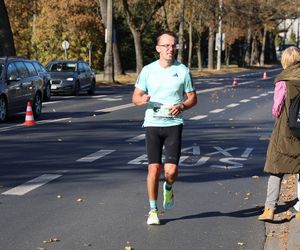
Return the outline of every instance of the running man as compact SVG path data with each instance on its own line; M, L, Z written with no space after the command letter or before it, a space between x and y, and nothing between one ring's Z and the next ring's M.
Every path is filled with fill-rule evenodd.
M146 111L143 125L146 131L146 145L148 160L147 188L150 207L149 215L147 221L147 225L155 225L160 224L158 216L158 209L157 202L160 176L163 166L165 180L163 186L163 205L164 209L169 209L173 207L174 203L174 195L172 187L178 174L178 165L181 153L181 145L183 122L183 111L193 107L197 102L197 96L193 84L189 69L181 63L175 60L176 42L176 37L174 33L170 32L165 32L157 37L156 51L159 53L159 59L145 66L142 70L137 80L132 98L132 102L136 105L146 105ZM164 159L161 158L164 150Z

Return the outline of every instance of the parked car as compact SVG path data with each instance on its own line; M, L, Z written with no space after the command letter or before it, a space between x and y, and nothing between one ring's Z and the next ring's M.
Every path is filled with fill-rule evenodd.
M33 64L35 68L38 73L43 79L44 83L43 90L43 101L49 101L51 98L51 90L50 79L50 75L46 70L42 64L41 64L37 61L33 61Z
M74 95L79 95L80 90L87 90L90 95L94 94L95 90L96 82L96 78L95 74L91 69L89 65L83 61L80 60L76 61L64 60L66 61L53 61L47 64L45 68L50 75L51 93L70 93Z
M8 115L12 113L22 112L26 111L27 102L30 101L32 106L33 113L35 117L41 116L42 110L43 90L44 84L43 80L36 70L33 64L33 61L24 58L10 57L0 57L0 122L5 121Z

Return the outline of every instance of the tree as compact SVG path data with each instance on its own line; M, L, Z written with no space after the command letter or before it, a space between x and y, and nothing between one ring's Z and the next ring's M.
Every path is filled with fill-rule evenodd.
M112 0L108 0L107 3L107 23L106 21L107 27L106 44L106 48L104 64L104 80L110 82L114 82L114 78L113 61L113 50L112 46L113 32L113 26L112 28L113 22L113 7Z
M122 0L122 4L124 9L128 25L133 36L136 56L136 72L139 73L142 69L143 65L142 44L142 36L147 26L152 19L154 15L164 4L168 0L131 0L133 1L127 0ZM131 2L129 7L129 1Z
M5 0L0 0L0 41L1 39L0 48L0 55L3 56L12 56L16 55L16 53L14 45L13 34L11 28L9 19L6 7L4 1Z

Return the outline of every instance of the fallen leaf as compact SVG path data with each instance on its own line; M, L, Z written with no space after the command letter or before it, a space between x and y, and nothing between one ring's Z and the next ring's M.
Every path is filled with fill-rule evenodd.
M237 244L240 246L244 246L245 245L244 242L238 242Z

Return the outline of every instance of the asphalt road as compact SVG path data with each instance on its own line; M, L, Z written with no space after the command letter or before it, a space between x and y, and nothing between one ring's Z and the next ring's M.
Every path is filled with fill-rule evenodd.
M271 113L273 93L273 78L280 69L271 69L267 71L269 79L262 80L263 71L253 71L246 73L221 75L194 79L198 95L198 105L184 114L186 119L183 135L183 145L179 177L174 187L176 205L173 210L164 212L160 204L161 226L146 226L146 216L148 209L146 187L147 159L145 155L144 138L144 131L141 126L144 111L144 107L135 107L130 103L133 86L111 87L102 87L97 89L95 96L88 96L83 93L79 96L53 96L51 101L43 104L43 114L35 127L23 127L24 114L13 116L5 123L0 124L0 250L31 250L38 249L79 250L83 249L108 250L124 249L127 242L135 250L168 250L263 249L265 229L263 223L256 220L265 199L267 177L263 173L263 167L268 140L274 123ZM238 87L231 87L234 76L238 82ZM162 194L158 202L162 205Z

